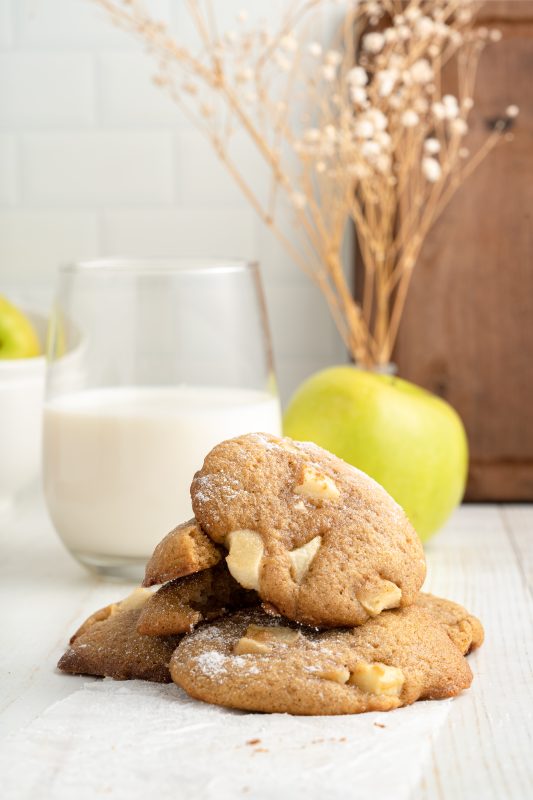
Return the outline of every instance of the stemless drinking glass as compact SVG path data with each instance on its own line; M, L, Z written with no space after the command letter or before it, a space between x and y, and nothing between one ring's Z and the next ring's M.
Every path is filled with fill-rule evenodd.
M55 307L50 326L47 381L44 420L44 489L49 512L63 543L83 565L107 577L138 580L154 547L169 530L192 516L188 486L208 451L222 439L253 431L280 433L281 419L263 293L257 264L203 260L101 260L75 264L61 269Z

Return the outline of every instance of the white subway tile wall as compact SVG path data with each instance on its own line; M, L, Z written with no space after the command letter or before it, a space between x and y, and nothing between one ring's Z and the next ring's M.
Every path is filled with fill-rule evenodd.
M67 208L52 210L44 208L28 210L25 206L10 210L4 208L0 213L0 275L4 283L15 285L22 282L21 289L29 287L31 291L33 283L40 285L53 284L58 264L64 263L74 259L89 258L100 252L100 241L98 213L92 210L82 211L73 211ZM35 302L40 299L36 295Z
M105 253L116 256L132 253L141 256L171 257L177 254L198 257L224 255L254 260L258 256L254 234L255 218L252 209L216 208L196 209L172 207L164 208L145 207L140 209L108 209L103 213L102 236L102 248Z
M11 19L11 0L0 0L0 46L9 46L12 42L12 37L13 27Z
M109 24L104 12L88 0L13 0L9 0L17 38L23 48L50 48L56 51L58 45L69 51L81 48L97 51L104 49L131 50L139 49L132 39L113 26ZM182 0L147 0L145 5L153 14L155 18L166 23L172 23L175 12L175 7L182 4Z
M258 260L262 269L282 397L285 401L304 378L320 368L346 360L346 354L320 293L297 268L272 235L257 218L207 144L162 91L153 86L154 63L133 38L112 26L103 12L87 0L0 0L0 291L10 291L37 304L48 304L58 264L71 260L106 255L204 255L236 257ZM244 7L263 16L278 15L284 0L259 3L255 0L214 0L221 26L227 29L234 27L236 14ZM191 37L181 0L145 0L146 6L182 36ZM253 186L264 187L265 171L248 142L238 133L231 148Z
M95 105L93 71L93 60L89 55L47 53L9 52L4 51L0 56L0 126L22 130L35 127L39 129L84 128L92 125L95 120Z
M149 203L171 205L175 196L175 184L172 134L168 131L113 131L46 132L22 135L22 191L28 203L35 205L76 207L117 205L134 206Z
M17 161L18 157L17 150L17 137L13 134L4 134L0 133L0 207L12 206L19 201L19 184L17 168Z

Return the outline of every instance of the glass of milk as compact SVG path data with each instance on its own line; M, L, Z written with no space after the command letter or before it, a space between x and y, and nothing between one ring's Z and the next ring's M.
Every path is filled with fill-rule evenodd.
M281 417L264 299L258 265L235 261L194 260L110 260L79 263L62 268L49 334L48 370L44 416L44 487L48 509L59 536L73 555L89 569L109 578L138 580L156 544L176 525L192 517L189 486L208 451L221 440L252 431L281 433Z

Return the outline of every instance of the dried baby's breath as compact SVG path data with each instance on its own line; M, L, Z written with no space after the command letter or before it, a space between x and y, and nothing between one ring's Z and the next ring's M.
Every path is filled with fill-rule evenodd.
M216 16L217 0L181 0L198 37L197 47L181 41L148 14L140 0L92 0L107 11L115 24L138 35L157 62L155 84L165 90L205 135L251 205L323 293L351 356L363 366L376 366L390 360L414 267L429 229L462 183L502 138L506 138L519 109L510 104L475 150L465 146L477 67L483 46L501 39L500 31L475 26L475 17L482 3L475 0L312 0L290 1L276 30L251 21L252 10L240 12L229 30L220 30ZM246 134L270 174L270 191L265 199L232 151L236 131ZM343 270L341 255L350 219L354 223L362 261L363 287L359 301L355 299ZM339 16L339 33L334 41L322 41L320 13ZM442 69L453 61L457 78L457 94L442 92ZM281 204L289 205L296 220L297 239L285 232Z

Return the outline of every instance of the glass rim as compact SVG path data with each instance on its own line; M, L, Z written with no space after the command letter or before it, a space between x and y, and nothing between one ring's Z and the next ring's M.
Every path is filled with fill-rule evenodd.
M60 274L98 274L121 273L134 275L191 274L233 273L255 271L258 267L258 261L237 258L205 257L183 257L105 257L76 261L60 265L59 270Z

